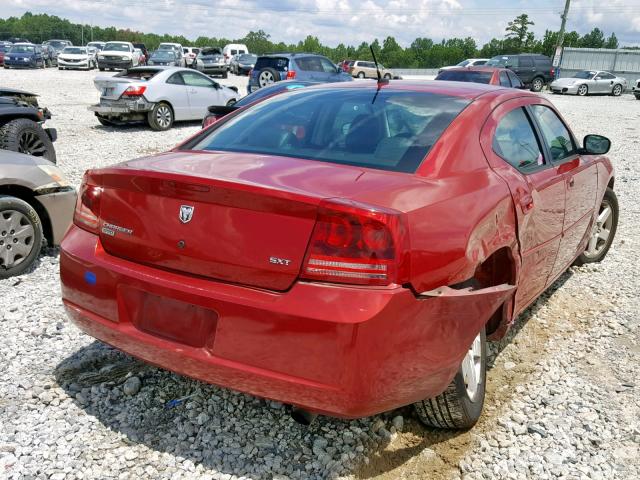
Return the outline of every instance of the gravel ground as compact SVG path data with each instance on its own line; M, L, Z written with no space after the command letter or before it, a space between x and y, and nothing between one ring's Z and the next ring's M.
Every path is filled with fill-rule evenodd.
M292 422L283 405L193 381L141 363L87 337L66 321L60 299L57 249L44 252L36 269L25 275L0 282L0 363L0 478L99 478L304 479L309 478L552 479L636 479L640 477L640 348L637 256L640 249L640 162L638 132L640 103L628 95L618 98L551 97L579 135L598 132L613 139L611 157L617 169L616 189L622 209L617 237L608 257L602 264L571 269L522 316L508 338L491 346L486 411L478 425L468 432L442 432L421 428L410 408L356 421L321 418L309 429ZM92 84L93 72L26 71L0 70L0 85L36 91L55 116L49 123L60 131L56 147L60 166L76 185L87 168L102 166L169 148L199 129L197 124L186 124L162 133L139 127L113 129L100 126L85 107L98 98ZM245 87L246 79L230 78L221 82ZM188 397L174 408L165 408L166 401Z

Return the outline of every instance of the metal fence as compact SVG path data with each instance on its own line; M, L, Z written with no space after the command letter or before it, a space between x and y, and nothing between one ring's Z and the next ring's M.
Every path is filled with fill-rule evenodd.
M640 77L640 50L608 49L581 48L565 47L562 56L560 64L560 77L570 77L580 70L604 70L625 77L629 82L629 89Z

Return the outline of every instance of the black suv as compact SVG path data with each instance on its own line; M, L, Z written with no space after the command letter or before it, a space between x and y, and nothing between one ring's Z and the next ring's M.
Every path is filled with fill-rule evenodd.
M6 88L0 88L0 149L9 150L42 157L56 164L56 155L53 144L57 137L56 130L52 128L43 128L44 121L51 118L51 114L47 108L40 108L36 99L37 95L24 91Z
M513 55L499 55L492 58L485 65L490 66L507 68L516 73L522 82L534 92L540 92L544 86L554 80L554 70L551 59L545 55L537 54L517 54Z

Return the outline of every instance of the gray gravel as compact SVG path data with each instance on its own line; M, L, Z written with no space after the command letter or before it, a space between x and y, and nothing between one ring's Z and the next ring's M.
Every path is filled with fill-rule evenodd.
M640 478L640 358L638 253L640 249L640 159L637 132L640 121L640 103L627 95L620 98L547 97L556 103L578 135L599 132L614 140L611 155L617 170L617 191L622 209L617 238L604 264L573 268L523 316L507 339L491 346L488 392L485 415L472 431L456 435L421 428L409 408L352 422L320 417L310 429L299 426L289 418L286 406L190 380L144 364L87 337L67 322L59 299L58 254L54 248L44 252L36 269L29 273L0 283L0 478L23 479L123 478L286 479L351 477L356 478L583 479ZM84 170L167 149L198 130L198 124L185 124L161 134L141 127L118 129L101 127L85 107L98 98L91 81L95 73L79 72L0 70L0 85L37 91L54 115L50 124L60 130L56 147L61 168L77 185ZM246 86L246 77L221 82ZM165 407L168 400L184 399L171 409Z

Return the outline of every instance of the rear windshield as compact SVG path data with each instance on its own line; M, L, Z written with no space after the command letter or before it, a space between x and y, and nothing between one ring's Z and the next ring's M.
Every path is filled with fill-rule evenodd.
M259 57L255 65L255 71L257 71L267 67L272 68L279 70L283 69L288 68L289 61L287 58L275 57Z
M491 80L493 74L492 72L470 71L443 71L434 79L439 80L455 81L464 82L468 82L489 84Z
M257 56L255 55L247 54L243 54L237 59L241 62L255 62L257 58Z
M139 70L125 70L115 75L115 77L126 78L140 80L148 80L152 78L162 70L148 69L141 69Z
M222 50L218 48L207 48L200 51L199 55L202 57L207 56L222 55Z
M451 122L470 102L466 99L423 92L396 91L387 89L377 92L372 89L308 89L304 88L279 95L246 109L195 142L184 147L200 150L242 152L293 157L319 161L403 172L415 172L425 156Z
M120 51L127 52L129 51L129 47L127 44L115 43L107 43L104 48L105 51Z

